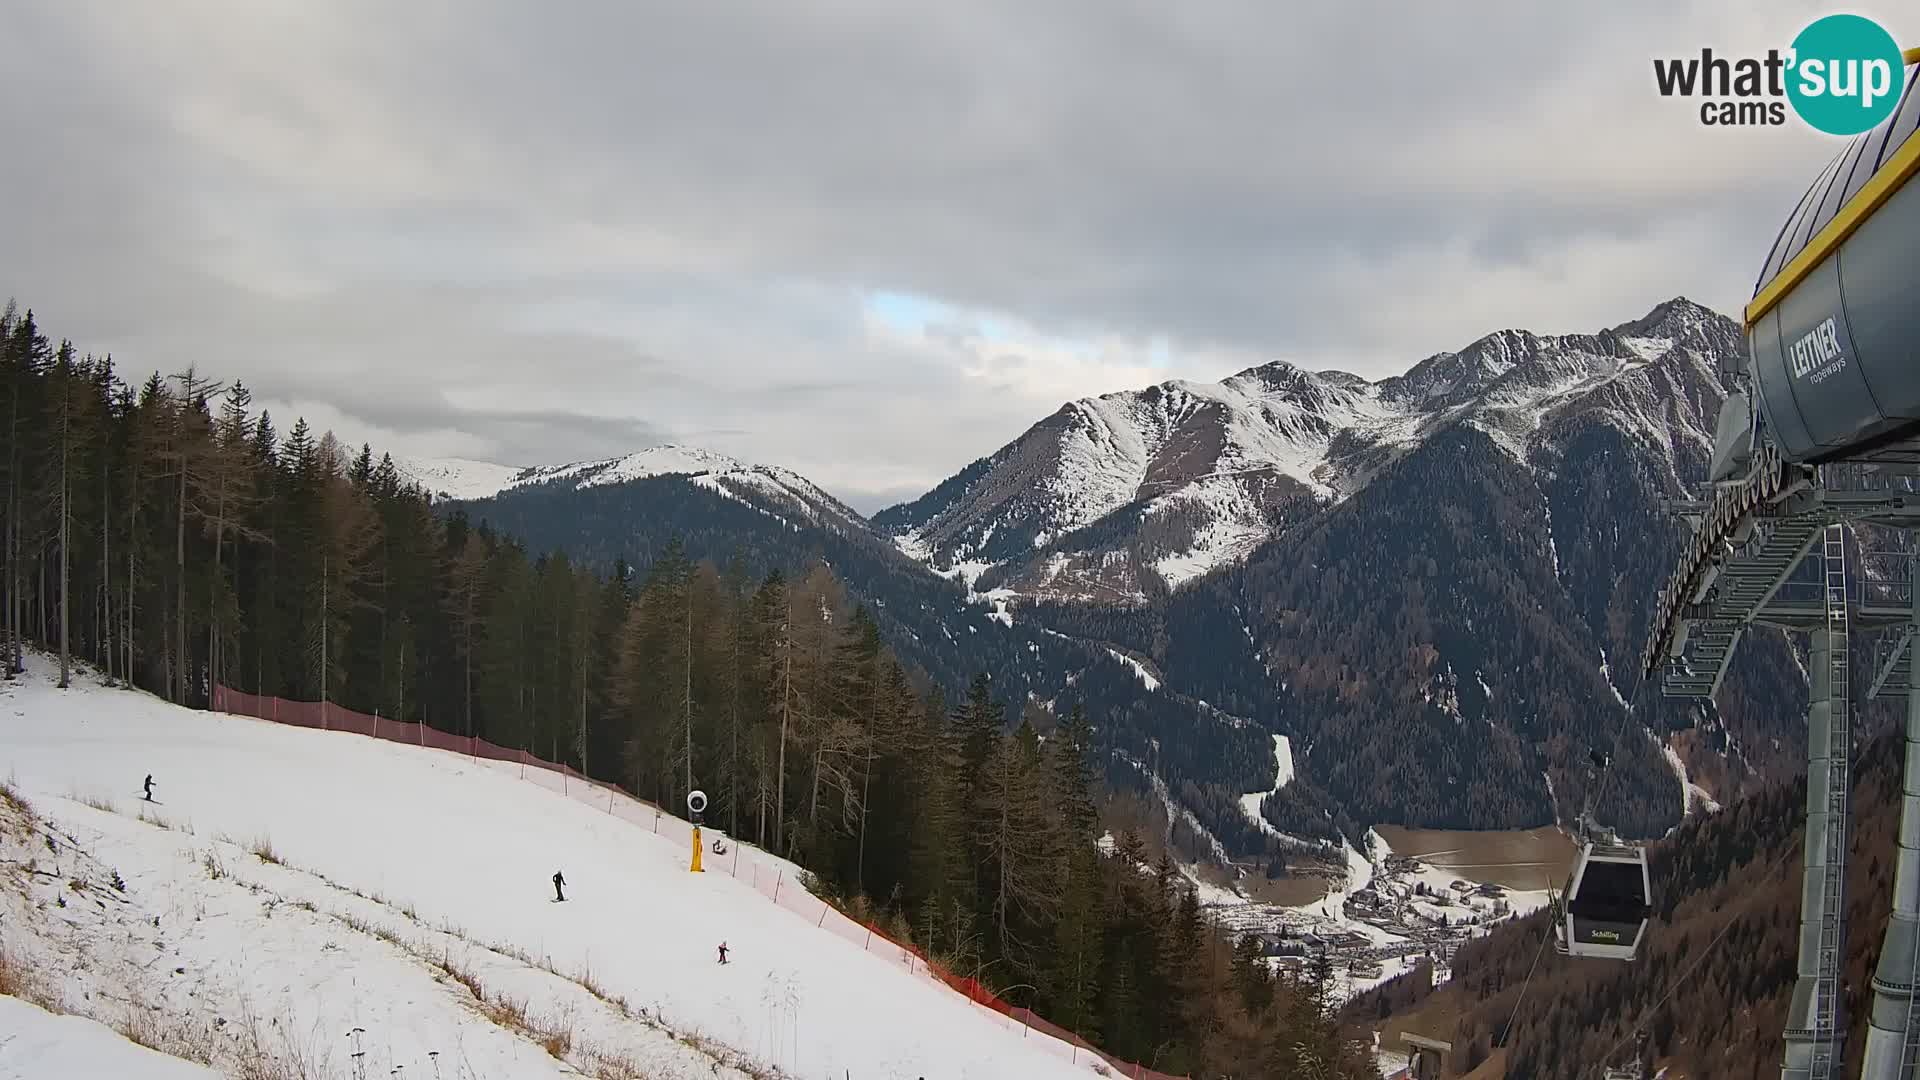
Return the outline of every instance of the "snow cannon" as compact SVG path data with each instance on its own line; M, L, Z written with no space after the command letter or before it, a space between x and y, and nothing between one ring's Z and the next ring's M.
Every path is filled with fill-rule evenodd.
M1786 220L1772 246L1744 315L1747 353L1726 376L1745 368L1756 402L1743 393L1730 394L1721 413L1712 479L1723 482L1739 472L1758 419L1787 462L1809 465L1838 460L1892 463L1920 463L1920 260L1920 183L1909 182L1920 169L1920 50L1908 50L1904 101L1880 126L1851 138L1815 179Z
M703 791L697 789L689 792L687 799L687 804L692 820L691 854L690 873L703 873L702 858L701 818L708 805L708 799Z

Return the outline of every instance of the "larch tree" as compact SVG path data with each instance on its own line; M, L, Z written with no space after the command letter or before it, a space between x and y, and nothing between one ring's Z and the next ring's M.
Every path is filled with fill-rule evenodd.
M357 496L343 469L344 459L339 443L329 434L319 441L316 457L320 486L319 576L310 585L317 593L318 616L310 627L310 658L316 669L323 708L345 672L342 661L351 612L366 601L355 592L363 578L366 557L379 541L379 525L366 502Z
M41 378L52 359L52 346L40 331L30 308L24 315L8 319L9 333L4 343L4 362L8 393L7 472L7 529L5 538L6 586L6 661L9 678L24 670L24 637L28 610L25 562L27 514L31 505L26 491L38 444L28 437L41 390Z
M212 564L208 594L207 660L211 683L218 684L227 677L225 658L230 636L240 619L239 603L224 556L229 543L260 540L264 537L250 526L249 517L260 500L248 411L252 394L237 380L225 393L210 438L203 452L201 466L189 476L195 494L192 502L204 530L212 541Z
M213 457L212 419L208 411L209 398L223 389L218 382L201 377L192 366L173 377L179 386L179 401L170 418L167 446L163 458L177 487L174 510L175 532L172 657L174 680L173 701L186 703L193 666L189 633L187 526L189 517L205 518L207 511L203 502L196 501L196 496L205 496L205 478Z
M453 558L450 577L451 585L448 596L456 627L461 676L461 700L464 734L470 738L474 736L474 689L473 664L484 622L483 598L486 590L486 547L477 535L468 531Z
M75 474L92 437L91 408L91 384L84 365L76 358L72 343L62 340L48 375L48 419L53 432L53 471L56 479L53 503L57 517L56 540L59 555L57 620L60 656L59 685L63 690L70 685L72 592L71 557L73 544L74 492L83 479Z
M995 738L980 774L974 809L974 837L985 857L984 869L991 889L991 912L999 954L1022 971L1033 971L1032 951L1036 943L1021 937L1021 930L1051 922L1061 901L1060 851L1058 825L1038 763L1015 738Z

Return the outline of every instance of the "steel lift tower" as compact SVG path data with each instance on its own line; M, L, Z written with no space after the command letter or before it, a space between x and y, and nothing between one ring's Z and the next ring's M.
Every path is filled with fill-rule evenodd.
M1732 390L1720 415L1703 497L1674 505L1696 530L1657 601L1641 672L1671 697L1709 698L1716 694L1744 630L1760 624L1809 635L1808 763L1805 850L1797 979L1787 1023L1782 1080L1826 1080L1843 1075L1846 1027L1841 980L1846 952L1845 885L1855 690L1850 675L1865 632L1880 635L1867 698L1906 696L1904 780L1893 902L1876 971L1862 1073L1868 1080L1910 1080L1920 1075L1920 999L1915 992L1920 963L1920 698L1913 686L1915 637L1920 634L1920 575L1914 574L1912 533L1920 532L1920 184L1907 182L1920 170L1920 106L1914 50L1901 106L1881 126L1850 139L1801 199L1775 241L1745 316L1747 353L1721 375ZM1904 569L1892 578L1848 574L1863 537L1906 534Z

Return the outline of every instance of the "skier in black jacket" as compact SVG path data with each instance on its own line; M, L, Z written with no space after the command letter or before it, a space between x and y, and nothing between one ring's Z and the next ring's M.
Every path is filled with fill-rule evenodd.
M565 900L562 890L564 883L562 872L556 871L552 879L556 893L555 902L561 902Z

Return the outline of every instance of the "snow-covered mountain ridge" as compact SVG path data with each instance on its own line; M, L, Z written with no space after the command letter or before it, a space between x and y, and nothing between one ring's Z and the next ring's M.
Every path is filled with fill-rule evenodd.
M1401 375L1373 382L1342 371L1309 371L1281 360L1243 371L1215 384L1180 381L1074 401L922 498L884 511L874 518L909 555L1012 593L1056 598L1137 601L1239 560L1286 527L1352 496L1380 469L1439 432L1463 424L1480 429L1525 464L1544 429L1557 414L1590 406L1614 408L1654 446L1669 446L1674 435L1710 439L1710 420L1665 409L1649 369L1674 362L1707 366L1723 347L1725 318L1680 297L1637 320L1592 334L1546 335L1511 329L1488 334L1459 351L1435 354Z
M814 523L841 529L866 529L865 519L806 478L788 469L744 462L729 456L694 447L666 444L615 457L556 465L516 467L462 459L411 459L395 462L399 471L438 499L464 501L488 499L509 491L547 485L574 490L610 486L663 477L678 477L718 495L756 506L773 514L794 513Z
M418 485L436 500L469 500L489 497L513 484L530 469L462 458L403 458L394 460L395 468L402 478Z
M799 473L672 443L605 459L524 468L462 459L416 459L399 462L400 470L440 499L470 501L549 484L575 491L670 476L759 509L794 529L806 524L877 536L936 572L992 596L1137 603L1246 558L1256 547L1360 491L1378 471L1441 432L1463 424L1484 432L1519 461L1535 466L1542 433L1557 415L1600 409L1670 460L1675 437L1710 444L1712 421L1678 393L1670 369L1684 364L1709 381L1715 358L1726 347L1728 319L1678 297L1633 321L1591 334L1545 335L1510 329L1489 333L1459 351L1433 354L1398 376L1372 381L1338 370L1311 371L1282 360L1247 369L1213 384L1181 380L1069 402L995 453L977 461L918 499L880 512L870 522Z

